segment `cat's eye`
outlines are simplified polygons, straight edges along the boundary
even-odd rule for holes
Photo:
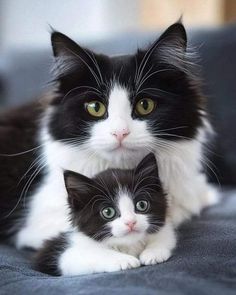
[[[100,118],[104,116],[106,112],[106,108],[104,104],[102,102],[94,100],[95,101],[91,101],[85,104],[86,109],[89,114],[94,117]]]
[[[144,116],[149,114],[154,110],[156,105],[154,101],[152,99],[148,98],[144,98],[140,100],[139,100],[136,105],[135,108],[136,113],[139,115]]]
[[[137,202],[135,208],[136,206],[136,210],[140,212],[146,212],[149,208],[149,202],[145,200],[141,200]]]
[[[110,220],[114,218],[116,214],[116,212],[114,208],[112,207],[107,207],[101,210],[101,214],[104,219]]]

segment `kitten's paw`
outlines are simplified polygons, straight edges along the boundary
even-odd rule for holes
[[[152,265],[156,264],[161,263],[167,260],[171,257],[171,252],[169,249],[159,248],[161,249],[155,248],[156,249],[151,248],[150,249],[146,249],[142,252],[140,256],[140,260],[142,265]]]
[[[109,271],[116,271],[129,269],[134,268],[136,268],[140,266],[140,262],[136,257],[129,255],[124,254],[120,255],[112,261],[110,263]]]

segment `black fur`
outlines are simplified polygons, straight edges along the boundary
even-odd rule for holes
[[[119,210],[117,207],[117,193],[120,189],[129,192],[134,204],[140,200],[146,200],[151,204],[148,212],[138,214],[148,214],[150,217],[150,225],[148,231],[150,233],[157,231],[157,226],[162,226],[165,222],[167,203],[160,181],[155,156],[152,154],[148,154],[135,169],[131,170],[109,169],[100,173],[91,179],[75,172],[67,171],[64,174],[66,187],[68,192],[69,202],[71,210],[71,216],[73,225],[88,236],[97,240],[101,240],[112,235],[108,226],[104,232],[104,227],[108,221],[101,217],[100,211],[105,207],[115,207],[119,217]]]
[[[22,218],[23,212],[27,207],[28,199],[35,189],[38,182],[40,182],[43,176],[43,172],[36,175],[36,170],[37,166],[33,166],[29,169],[31,165],[40,153],[40,148],[34,148],[38,146],[38,144],[36,140],[38,131],[38,120],[43,110],[43,105],[38,103],[35,103],[6,112],[2,112],[0,115],[0,239],[10,236],[21,226],[23,220]],[[22,189],[26,188],[27,180],[28,181],[35,175],[26,195]]]
[[[56,276],[60,276],[61,274],[60,270],[58,266],[58,259],[63,252],[64,252],[68,245],[67,233],[62,233],[57,237],[52,239],[45,242],[43,247],[39,250],[35,256],[34,260],[35,264],[35,269],[36,269],[41,272],[52,275]]]

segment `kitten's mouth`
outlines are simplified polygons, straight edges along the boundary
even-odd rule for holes
[[[132,230],[128,230],[125,235],[130,235],[140,233],[140,231],[136,229],[130,229]]]

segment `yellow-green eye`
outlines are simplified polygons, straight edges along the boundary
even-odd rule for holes
[[[155,107],[155,103],[152,99],[148,98],[144,98],[140,100],[139,100],[136,105],[135,107],[135,111],[140,115],[144,116],[149,114],[153,111]]]
[[[98,117],[103,117],[106,112],[106,108],[104,104],[102,102],[98,101],[94,101],[96,100],[92,101],[88,103],[86,103],[86,109],[91,116]]]
[[[107,207],[101,210],[101,214],[103,218],[109,220],[109,219],[113,219],[116,214],[116,212],[114,208],[112,207]]]
[[[136,206],[136,210],[140,212],[146,212],[149,208],[149,202],[145,200],[141,200],[137,202],[135,208]]]

